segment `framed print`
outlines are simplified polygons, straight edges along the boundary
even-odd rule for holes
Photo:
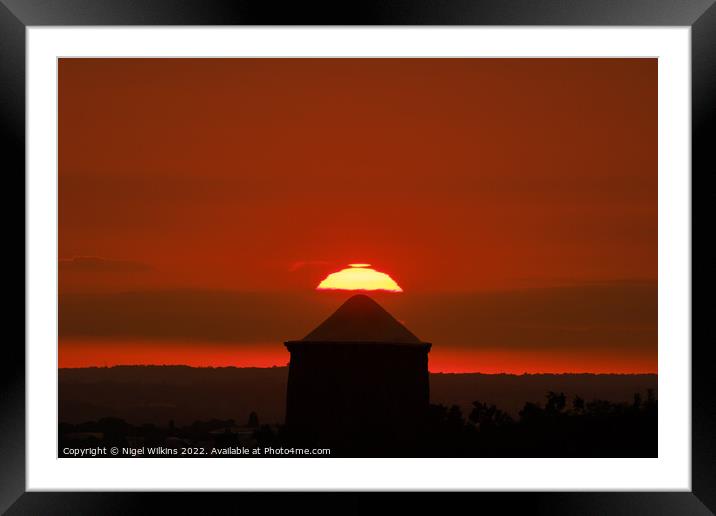
[[[68,0],[50,5],[6,1],[2,7],[3,116],[11,176],[25,179],[25,339],[8,340],[2,403],[2,509],[14,514],[54,512],[59,503],[72,513],[147,513],[146,499],[187,512],[201,511],[210,496],[239,503],[254,491],[309,491],[311,505],[326,491],[349,491],[349,502],[330,496],[331,512],[371,506],[375,491],[469,492],[489,506],[549,513],[708,513],[716,507],[712,403],[707,345],[693,333],[692,256],[693,185],[713,168],[709,132],[714,103],[716,7],[710,2],[545,3],[538,8],[527,2],[361,4],[350,14],[316,6],[282,10],[268,5],[176,2],[130,8],[112,1],[86,8]]]

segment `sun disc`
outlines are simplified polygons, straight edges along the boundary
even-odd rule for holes
[[[403,292],[402,288],[387,274],[370,268],[370,264],[349,264],[349,267],[328,275],[318,286],[316,290],[351,290],[374,291]]]

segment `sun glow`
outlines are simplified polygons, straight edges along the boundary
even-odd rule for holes
[[[377,271],[365,263],[356,263],[354,264],[349,264],[349,268],[343,269],[337,272],[329,274],[318,286],[316,290],[351,290],[374,291],[403,292],[402,288],[387,274]]]

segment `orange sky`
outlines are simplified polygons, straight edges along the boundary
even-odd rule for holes
[[[303,337],[335,308],[339,299],[312,289],[328,274],[355,262],[369,263],[394,277],[405,293],[381,296],[381,302],[423,339],[433,342],[431,370],[540,370],[656,371],[657,183],[657,61],[647,59],[61,59],[59,66],[59,177],[60,365],[165,362],[175,356],[184,363],[254,365],[281,362],[282,340]]]

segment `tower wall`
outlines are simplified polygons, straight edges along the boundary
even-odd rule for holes
[[[292,434],[304,436],[316,442],[351,448],[388,445],[404,440],[417,432],[422,424],[429,405],[428,343],[415,344],[322,342],[293,341],[285,343],[291,355],[289,368],[286,415],[286,427]]]

